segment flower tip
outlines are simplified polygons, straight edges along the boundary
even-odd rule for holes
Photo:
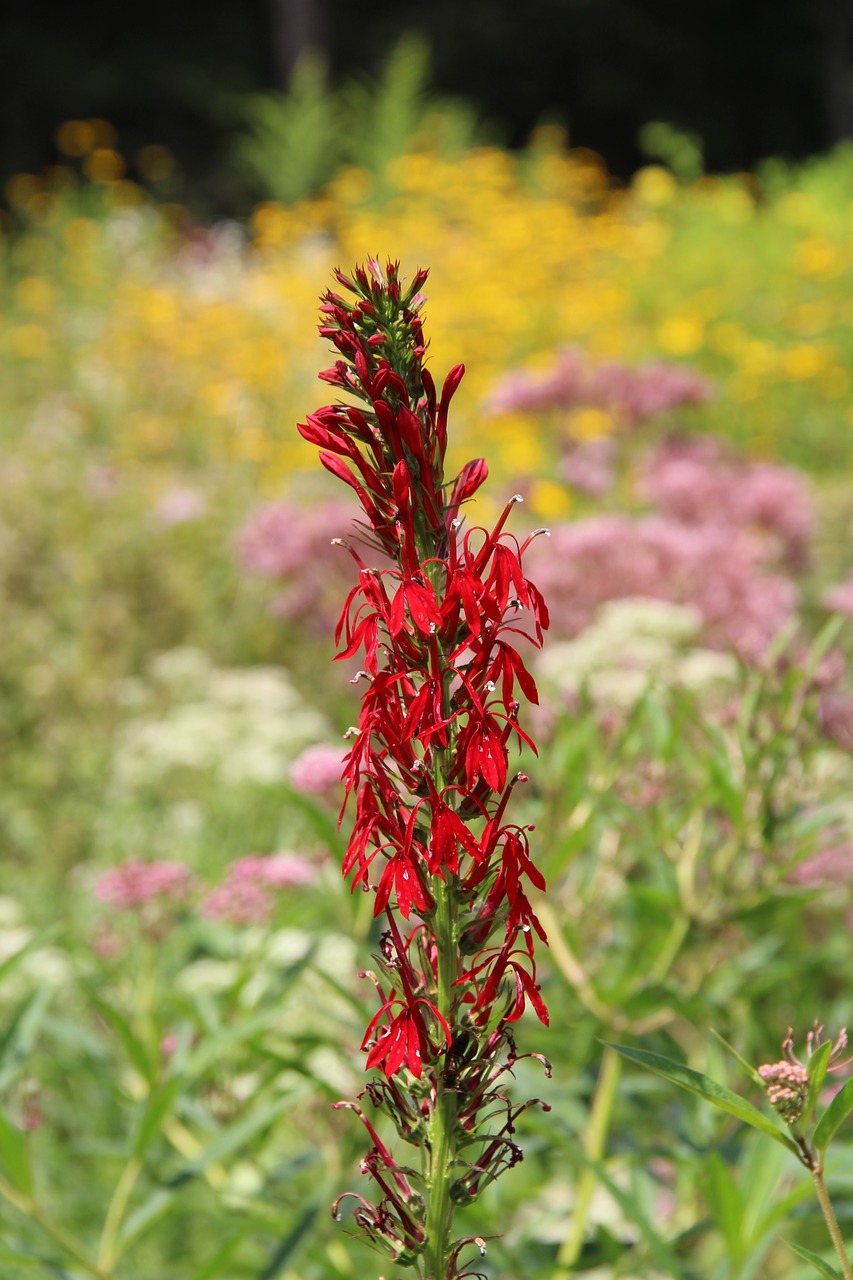
[[[524,499],[523,495],[516,493],[509,499],[510,503],[523,503]]]

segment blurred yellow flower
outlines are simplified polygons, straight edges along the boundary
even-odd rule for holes
[[[656,337],[661,350],[668,355],[681,356],[692,355],[701,348],[704,338],[704,325],[698,317],[677,313],[665,318],[656,330]]]
[[[44,315],[50,312],[55,305],[56,291],[53,282],[45,276],[27,276],[20,280],[16,286],[15,291],[16,300],[21,308],[36,315]]]
[[[87,176],[96,183],[109,183],[114,182],[123,177],[126,167],[124,158],[116,151],[110,148],[98,147],[87,156],[84,166]]]
[[[50,344],[50,338],[48,332],[40,325],[33,323],[27,323],[11,330],[11,343],[14,353],[23,359],[43,359],[48,355]]]
[[[641,202],[652,207],[660,207],[668,204],[675,198],[677,191],[677,184],[676,180],[670,171],[661,166],[654,165],[641,168],[633,177],[632,189]]]

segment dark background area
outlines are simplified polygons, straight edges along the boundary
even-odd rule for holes
[[[500,142],[520,146],[537,123],[551,119],[568,125],[572,143],[600,151],[614,175],[625,178],[644,160],[637,143],[638,129],[649,120],[661,120],[702,138],[708,171],[745,170],[771,154],[799,160],[853,134],[853,0],[524,0],[423,0],[418,5],[379,0],[367,5],[345,0],[156,0],[118,5],[112,0],[5,0],[0,7],[0,180],[17,171],[36,171],[57,160],[54,139],[57,124],[69,118],[102,117],[117,127],[120,149],[130,158],[145,143],[162,143],[174,151],[186,176],[188,194],[215,206],[227,201],[229,156],[242,121],[241,104],[249,92],[285,87],[294,59],[309,45],[326,52],[334,81],[359,71],[375,74],[404,30],[419,31],[429,42],[434,90],[469,100]]]

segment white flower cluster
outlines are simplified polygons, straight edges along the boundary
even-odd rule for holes
[[[150,663],[146,680],[125,681],[122,692],[129,719],[118,734],[112,775],[117,788],[128,793],[177,773],[213,773],[225,785],[243,782],[273,783],[286,777],[290,763],[310,744],[329,736],[329,728],[323,716],[305,703],[283,670],[274,667],[216,668],[205,654],[195,648],[179,648],[159,655]]]
[[[704,621],[696,608],[640,596],[616,599],[601,606],[593,623],[571,641],[546,646],[536,669],[545,682],[562,694],[578,693],[585,686],[596,703],[627,708],[636,703],[652,682],[676,685],[703,695],[730,689],[737,676],[738,666],[734,656],[697,645]]]

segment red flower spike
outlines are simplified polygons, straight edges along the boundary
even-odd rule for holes
[[[319,449],[321,464],[355,493],[371,531],[369,542],[391,557],[394,569],[372,569],[349,547],[360,576],[345,600],[336,631],[338,658],[362,656],[362,705],[341,776],[356,811],[343,869],[353,885],[373,890],[375,915],[388,919],[375,960],[387,976],[384,985],[372,974],[380,1004],[363,1037],[368,1069],[382,1073],[366,1092],[408,1142],[424,1142],[436,1110],[452,1093],[458,1130],[476,1142],[478,1122],[489,1123],[465,1184],[473,1195],[521,1156],[509,1136],[522,1107],[512,1107],[495,1083],[516,1059],[511,1027],[529,1005],[544,1024],[548,1016],[536,979],[532,942],[545,937],[525,890],[544,890],[544,880],[529,856],[528,828],[506,823],[505,812],[519,774],[509,777],[510,738],[536,748],[518,721],[519,697],[537,702],[536,685],[519,648],[522,639],[540,646],[549,615],[540,594],[523,572],[526,546],[503,531],[514,499],[491,530],[460,531],[460,512],[488,477],[484,459],[473,459],[450,483],[443,479],[449,406],[465,371],[461,364],[450,370],[439,394],[428,368],[421,312],[426,270],[401,285],[398,264],[372,258],[350,276],[335,272],[341,293],[327,292],[322,300],[320,332],[332,342],[339,358],[321,378],[359,403],[327,405],[308,417],[299,432]],[[456,1275],[459,1240],[432,1254],[423,1214],[389,1148],[378,1140],[361,1165],[380,1191],[378,1205],[356,1195],[355,1221],[369,1239],[398,1256],[422,1253],[443,1280]],[[445,1168],[436,1167],[437,1151],[424,1150],[426,1198],[462,1159],[456,1146]]]

